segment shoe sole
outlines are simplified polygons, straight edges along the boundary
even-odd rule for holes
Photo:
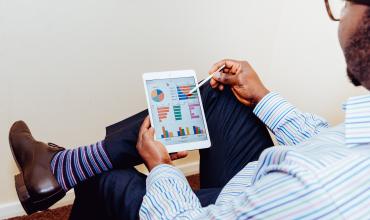
[[[22,170],[15,156],[12,144],[10,137],[10,133],[9,135],[9,142],[13,158],[15,161],[17,166],[20,173],[14,176],[15,182],[15,186],[18,197],[21,204],[23,208],[28,215],[30,215],[38,211],[42,211],[47,209],[65,196],[65,194],[66,194],[64,190],[60,190],[53,194],[43,199],[39,200],[34,199],[30,194],[24,182],[24,179]]]
[[[19,174],[14,176],[15,180],[15,185],[17,194],[23,208],[26,212],[29,216],[30,215],[38,211],[42,211],[47,209],[65,196],[66,193],[62,190],[59,191],[43,199],[39,200],[37,200],[33,199],[31,195],[30,195],[24,182],[23,175],[22,173]]]

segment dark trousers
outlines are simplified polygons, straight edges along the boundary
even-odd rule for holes
[[[239,172],[247,163],[257,160],[259,156],[264,149],[273,145],[271,138],[265,126],[253,113],[253,109],[242,105],[233,95],[228,87],[222,92],[212,89],[208,84],[201,89],[201,94],[212,144],[211,148],[200,150],[200,190],[195,192],[204,207],[215,202],[221,190],[233,176]],[[76,197],[70,218],[75,219],[137,219],[142,199],[146,191],[145,184],[146,176],[135,170],[133,166],[143,163],[135,147],[139,129],[143,120],[148,114],[146,110],[108,127],[104,145],[113,164],[114,170],[102,174],[84,182],[75,188]]]

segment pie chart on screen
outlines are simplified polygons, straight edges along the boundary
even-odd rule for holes
[[[160,102],[164,100],[164,94],[162,90],[158,89],[154,89],[153,91],[152,89],[151,96],[152,100],[156,102]]]

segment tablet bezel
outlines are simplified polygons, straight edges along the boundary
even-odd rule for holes
[[[145,92],[148,108],[151,124],[153,125],[152,111],[149,98],[150,99],[147,86],[147,80],[169,79],[173,79],[187,77],[194,77],[194,82],[198,83],[197,79],[196,74],[194,70],[178,70],[176,71],[153,72],[143,74],[143,79]],[[205,126],[206,136],[207,139],[203,141],[199,141],[177,144],[169,145],[165,145],[165,146],[169,153],[184,151],[195,150],[200,149],[209,148],[211,145],[208,128],[204,111],[201,97],[200,92],[198,87],[196,91],[197,92],[202,114],[203,122]],[[157,139],[155,135],[155,141]]]

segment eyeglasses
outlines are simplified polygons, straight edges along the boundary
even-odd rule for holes
[[[346,3],[346,1],[344,0],[325,0],[325,3],[328,14],[330,18],[334,21],[340,21],[341,16],[343,8],[345,7]]]

